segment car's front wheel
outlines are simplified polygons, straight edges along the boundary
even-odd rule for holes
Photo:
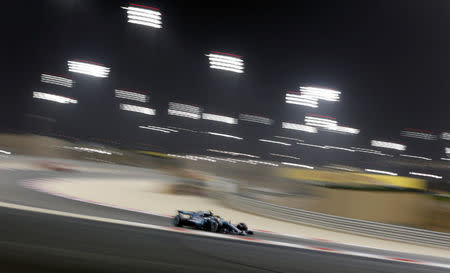
[[[182,225],[182,220],[180,216],[178,215],[176,215],[173,220],[174,225],[178,227],[181,227]]]

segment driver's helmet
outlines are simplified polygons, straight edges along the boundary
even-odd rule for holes
[[[235,227],[238,229],[242,231],[247,231],[248,229],[247,225],[244,223],[240,223]]]

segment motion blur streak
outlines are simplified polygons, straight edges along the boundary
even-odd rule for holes
[[[115,89],[115,97],[117,98],[131,100],[140,102],[144,103],[148,101],[148,97],[147,95],[136,92],[127,91],[118,89]]]
[[[450,158],[439,158],[442,160],[446,161],[450,161]]]
[[[325,146],[325,148],[329,149],[333,149],[346,151],[351,152],[355,152],[355,150],[347,148],[332,146],[327,146],[329,145]]]
[[[286,122],[282,122],[282,128],[287,129],[295,130],[300,131],[311,133],[317,133],[317,129],[315,127],[299,124],[292,123]]]
[[[287,158],[299,160],[300,158],[293,156],[286,155],[274,153],[271,153],[269,154],[274,156]]]
[[[287,146],[291,146],[291,144],[283,142],[270,140],[264,139],[259,139],[259,141],[264,142],[278,144]]]
[[[450,140],[450,133],[448,132],[443,132],[441,135],[441,139],[446,140]]]
[[[11,154],[11,152],[3,150],[0,150],[0,154],[1,153],[9,155]]]
[[[289,166],[304,168],[310,169],[314,169],[314,167],[306,165],[299,164],[287,162],[281,162],[281,164]]]
[[[135,112],[144,114],[149,115],[155,115],[155,111],[154,109],[138,106],[127,104],[120,104],[120,109],[122,110]]]
[[[242,59],[237,57],[227,56],[220,54],[212,53],[205,55],[210,58],[209,59],[210,68],[224,70],[239,73],[243,73],[244,71],[244,64]]]
[[[358,152],[372,154],[384,156],[387,155],[381,152],[381,151],[370,149],[355,147],[351,147],[349,148],[353,149]]]
[[[328,149],[328,147],[326,146],[317,145],[313,144],[303,143],[296,143],[299,145],[312,147],[324,149]]]
[[[83,147],[74,147],[64,146],[63,148],[76,150],[79,151],[83,151],[91,153],[96,153],[109,155],[113,154],[111,152],[104,150],[91,148]]]
[[[179,127],[169,126],[167,127],[170,128],[178,130],[190,132],[197,133],[197,131],[190,129],[183,128]]]
[[[201,111],[200,107],[194,106],[188,104],[184,104],[175,102],[169,102],[168,116],[169,115],[171,115],[183,117],[194,119],[200,119],[201,117]]]
[[[206,132],[211,135],[221,136],[225,137],[230,138],[241,140],[244,138],[239,137],[226,134],[219,133],[213,132]]]
[[[303,142],[303,140],[295,138],[282,136],[274,136],[275,138],[279,138],[284,139],[291,140],[299,142]]]
[[[312,87],[300,87],[301,94],[307,96],[314,97],[318,99],[329,101],[333,101],[334,102],[339,101],[341,92],[335,90],[322,88]]]
[[[77,104],[78,101],[74,99],[57,95],[47,93],[39,92],[33,92],[33,98],[46,100],[64,104]]]
[[[409,174],[419,176],[428,177],[438,179],[442,179],[442,176],[441,176],[430,174],[415,172],[409,172]]]
[[[72,88],[73,84],[73,80],[64,77],[51,75],[49,74],[41,74],[41,82],[47,83],[50,84],[58,85],[70,88]]]
[[[206,120],[210,120],[220,122],[231,124],[236,124],[238,123],[237,119],[230,117],[219,115],[207,113],[203,113],[202,116],[202,118]]]
[[[179,132],[178,131],[173,129],[161,127],[153,126],[139,126],[139,128],[144,129],[156,131],[167,133],[175,132]]]
[[[401,157],[405,157],[419,159],[431,161],[432,159],[430,158],[419,156],[410,155],[406,154],[400,154]]]
[[[111,69],[97,64],[96,64],[83,61],[68,61],[68,70],[71,72],[79,73],[96,77],[105,78],[107,78],[109,74],[110,70]]]
[[[255,115],[245,114],[240,114],[239,117],[239,119],[244,121],[258,123],[267,125],[271,125],[273,124],[273,120],[271,119]]]
[[[128,22],[131,23],[143,25],[148,26],[155,28],[162,28],[161,13],[161,12],[153,10],[152,9],[151,7],[146,7],[142,6],[138,7],[134,6],[130,6],[126,7],[121,7],[126,10],[127,10],[127,12]]]
[[[405,137],[415,138],[419,139],[428,140],[436,140],[437,138],[436,136],[428,132],[417,132],[417,130],[418,129],[414,129],[415,131],[411,131],[414,130],[412,129],[406,130],[401,131],[401,135]]]
[[[259,158],[259,156],[252,155],[243,153],[227,151],[221,150],[211,149],[207,149],[207,151],[219,153],[225,154],[229,154],[235,156],[243,156],[253,158]]]
[[[366,172],[371,172],[376,173],[389,175],[396,176],[399,174],[393,172],[385,171],[373,169],[365,169]]]
[[[328,128],[329,128],[333,126],[337,126],[337,121],[333,119],[318,117],[310,116],[306,115],[308,116],[305,116],[305,124],[309,126]]]
[[[389,142],[375,140],[371,140],[371,146],[384,148],[397,150],[404,151],[406,150],[406,145],[405,145]]]
[[[448,154],[450,154],[450,148],[448,147],[445,148],[445,153]]]
[[[298,94],[296,93],[292,93],[288,91],[286,94],[285,98],[285,102],[290,104],[294,104],[306,106],[316,108],[318,107],[318,101],[316,97]]]
[[[332,125],[326,128],[329,130],[332,131],[339,133],[346,134],[359,134],[360,130],[355,128],[348,127],[337,125]]]

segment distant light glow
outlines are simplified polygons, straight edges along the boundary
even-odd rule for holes
[[[155,126],[151,126],[149,125],[147,126],[139,126],[139,128],[144,129],[156,131],[166,133],[178,132],[179,131],[169,128]]]
[[[375,140],[371,140],[371,146],[384,148],[397,150],[404,151],[406,150],[406,145],[405,145],[389,142]]]
[[[243,153],[227,151],[212,149],[207,149],[207,151],[219,153],[225,154],[229,154],[235,156],[243,156],[253,158],[259,158],[259,156],[252,155]]]
[[[314,87],[300,87],[300,91],[303,96],[313,97],[317,99],[328,101],[332,101],[334,102],[339,101],[341,92],[336,90],[322,88]]]
[[[239,57],[232,56],[226,55],[216,52],[217,53],[212,53],[205,55],[209,57],[209,60],[210,68],[215,69],[217,69],[229,71],[237,73],[243,73],[244,71],[244,65],[243,60]]]
[[[243,139],[243,138],[231,135],[219,133],[213,132],[207,132],[208,134],[213,135],[225,137],[230,138],[241,140]]]
[[[180,103],[174,102],[169,102],[169,105],[168,114],[171,115],[189,118],[194,119],[200,119],[201,117],[201,111],[200,107],[195,106],[187,104]]]
[[[297,157],[288,155],[279,154],[275,153],[271,153],[269,154],[275,156],[280,157],[294,159],[298,160],[301,158]]]
[[[278,144],[287,146],[291,146],[291,144],[283,142],[271,140],[263,139],[259,139],[259,141],[264,142]]]
[[[271,125],[273,124],[273,120],[268,118],[255,115],[245,114],[240,114],[239,117],[239,119],[244,121],[258,123],[267,125]]]
[[[383,174],[395,176],[399,175],[398,174],[393,172],[378,170],[372,169],[365,169],[366,172],[370,172],[374,173]]]
[[[68,70],[71,72],[79,73],[96,77],[107,78],[109,74],[110,70],[110,68],[105,67],[101,65],[90,62],[82,61],[70,61],[69,59],[68,64]]]
[[[122,7],[122,8],[126,10],[127,10],[127,12],[128,22],[131,23],[143,25],[148,26],[155,28],[162,28],[161,14],[162,13],[156,10],[151,10],[154,8],[137,5],[132,4],[130,4],[134,6]]]
[[[306,165],[299,164],[287,162],[281,162],[282,165],[284,165],[296,167],[311,169],[314,169],[314,167]]]
[[[127,104],[120,104],[120,109],[122,110],[135,112],[144,114],[149,115],[155,115],[155,111],[154,109],[138,106]]]
[[[303,142],[303,140],[295,138],[282,136],[275,136],[273,137],[278,138],[290,140],[298,142]]]
[[[299,124],[292,123],[286,122],[282,122],[282,128],[287,129],[295,130],[300,131],[302,131],[310,133],[317,133],[317,129],[315,127]]]
[[[47,83],[50,84],[58,85],[70,88],[72,88],[73,84],[73,80],[64,77],[47,74],[41,74],[41,82]]]
[[[115,97],[118,98],[136,101],[144,103],[148,101],[148,96],[144,94],[136,92],[129,91],[117,89],[115,89]]]
[[[438,179],[442,179],[442,176],[441,176],[430,174],[415,172],[409,172],[409,174],[418,176],[427,177]]]
[[[203,113],[202,116],[203,119],[208,120],[216,121],[231,124],[236,124],[238,123],[237,119],[230,117],[219,115],[207,113]]]
[[[400,154],[401,157],[405,157],[419,159],[431,161],[432,159],[430,158],[419,156],[410,155],[406,154]]]
[[[11,153],[11,152],[3,150],[0,150],[0,153],[8,155],[12,154]]]
[[[33,92],[33,98],[46,100],[64,104],[77,104],[78,101],[74,99],[62,96],[47,93],[39,92]]]

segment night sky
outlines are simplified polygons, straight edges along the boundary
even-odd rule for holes
[[[445,0],[359,1],[239,1],[138,1],[134,3],[157,7],[162,11],[163,29],[155,29],[127,23],[125,11],[119,7],[129,5],[124,1],[107,1],[53,0],[49,1],[23,1],[4,6],[2,50],[3,58],[2,74],[1,129],[28,130],[39,128],[82,138],[97,137],[132,143],[145,142],[164,150],[181,149],[188,144],[190,152],[198,148],[196,137],[185,135],[183,141],[158,136],[138,129],[138,125],[168,125],[240,135],[253,140],[244,147],[254,152],[260,149],[253,144],[257,138],[283,134],[318,143],[323,142],[347,145],[367,145],[370,139],[383,139],[406,143],[411,141],[400,137],[402,128],[416,128],[440,132],[450,129],[450,80],[449,74],[450,54],[450,2]],[[271,127],[243,124],[237,126],[167,117],[167,104],[171,100],[203,106],[204,111],[237,117],[239,113],[253,113],[270,117],[277,122]],[[361,129],[359,136],[344,136],[326,133],[313,137],[293,132],[282,132],[281,121],[303,122],[305,112],[334,116],[344,125]],[[284,104],[284,95],[287,90],[297,91],[300,85],[312,85],[341,90],[341,102],[321,102],[317,109]],[[150,93],[149,106],[157,110],[157,116],[151,117],[120,111],[114,95],[115,87]],[[213,50],[243,55],[246,73],[239,74],[209,69],[206,53]],[[77,58],[99,62],[112,69],[108,79],[99,79],[67,72],[67,60]],[[32,100],[32,91],[52,92],[77,98],[80,102],[73,106]],[[76,81],[76,88],[68,90],[39,83],[42,72],[69,76]],[[416,151],[442,157],[442,141],[431,144],[418,142]],[[29,114],[44,116],[57,120],[53,122],[30,118]],[[221,137],[208,144],[211,148],[223,145]]]

